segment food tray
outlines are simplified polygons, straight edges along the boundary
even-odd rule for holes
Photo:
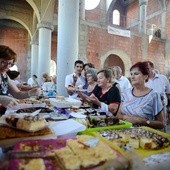
[[[58,166],[56,161],[51,158],[47,158],[47,159],[43,157],[44,155],[44,153],[48,153],[54,150],[62,148],[66,146],[66,141],[71,138],[64,137],[66,138],[62,138],[43,140],[36,140],[24,141],[16,143],[13,148],[13,152],[22,152],[26,151],[22,148],[26,148],[28,152],[26,153],[31,155],[35,153],[35,151],[40,151],[42,155],[42,159],[44,160],[44,165],[45,163],[46,170],[55,170]],[[19,164],[22,160],[22,163],[25,159],[18,159],[14,158],[16,159],[10,159],[9,164],[8,170],[18,170],[19,168]],[[103,165],[101,164],[88,168],[84,168],[84,170],[95,170],[96,166],[98,168]],[[112,148],[111,149],[115,154],[116,158],[121,158],[122,156],[121,154],[117,152]],[[34,158],[29,158],[27,157],[27,161],[28,159],[32,159]],[[74,139],[76,138],[72,138],[70,139]],[[41,155],[40,156],[41,158]]]
[[[162,153],[166,152],[170,152],[170,146],[166,147],[168,148],[164,148],[155,150],[149,150],[140,148],[138,149],[133,149],[143,158],[153,155]],[[98,137],[105,142],[111,147],[118,151],[119,152],[123,155],[125,156],[126,155],[123,150],[124,149],[122,149],[115,143],[110,141],[103,137],[98,133],[96,132],[95,132],[91,133],[91,134]],[[167,137],[170,141],[170,134],[165,133],[158,130],[153,129],[148,127],[140,127],[150,131],[157,133],[165,137]]]
[[[60,138],[58,139],[39,140],[36,140],[24,141],[16,143],[13,148],[14,151],[23,151],[20,149],[22,145],[30,146],[31,148],[35,148],[42,151],[47,151],[47,152],[52,150],[53,149],[59,149],[66,146],[66,138]],[[9,163],[9,168],[7,169],[12,170],[18,170],[19,168],[19,164],[21,160],[22,159],[11,159]],[[57,165],[56,164],[52,159],[44,159],[44,162],[47,170],[55,170]],[[32,150],[35,151],[35,149]]]
[[[158,154],[166,152],[170,152],[170,145],[166,148],[155,150],[147,150],[139,148],[140,149],[136,149],[136,152],[143,157],[147,157],[151,155]],[[143,128],[150,131],[157,133],[160,135],[161,135],[169,139],[170,141],[170,134],[165,133],[158,130],[153,129],[148,127],[141,127]]]
[[[84,134],[88,134],[94,132],[96,132],[102,130],[106,130],[117,129],[130,128],[132,125],[132,123],[126,121],[120,120],[120,123],[123,123],[119,125],[115,125],[103,127],[89,128],[82,132],[80,133]]]
[[[37,110],[41,109],[40,113],[48,113],[55,112],[53,110],[47,107],[27,107],[29,108],[25,108],[19,109],[15,112],[18,113],[31,113]]]

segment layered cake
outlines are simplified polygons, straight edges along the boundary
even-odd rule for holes
[[[164,148],[169,146],[170,144],[170,143],[169,139],[157,133],[147,130],[140,128],[132,128],[128,129],[116,130],[100,131],[100,133],[101,135],[106,138],[114,142],[116,142],[119,144],[121,143],[123,147],[123,144],[128,144],[132,146],[132,147],[136,149],[140,148],[149,150],[158,149]]]
[[[27,131],[33,132],[43,129],[47,124],[46,120],[44,118],[40,118],[38,115],[34,116],[30,116],[16,117],[13,115],[6,117],[6,119],[5,119],[8,125],[16,128],[19,129]]]

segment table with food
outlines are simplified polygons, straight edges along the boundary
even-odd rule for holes
[[[18,105],[14,108],[6,110],[6,114],[0,117],[0,129],[1,165],[4,169],[15,170],[20,170],[24,169],[29,170],[51,170],[55,169],[68,170],[97,170],[112,169],[119,170],[154,169],[170,169],[169,160],[170,162],[170,134],[165,133],[148,127],[132,127],[131,123],[106,114],[98,109],[93,108],[87,104],[83,103],[79,100],[69,98],[61,96],[50,98],[32,98],[21,100]]]

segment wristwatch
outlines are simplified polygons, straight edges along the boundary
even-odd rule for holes
[[[147,120],[146,123],[148,125],[151,123],[150,120]]]

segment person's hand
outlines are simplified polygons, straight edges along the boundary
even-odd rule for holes
[[[34,88],[28,91],[28,93],[29,97],[34,96],[40,96],[41,94],[41,89],[39,88]]]
[[[77,81],[78,77],[78,76],[75,72],[73,75],[73,85],[74,87]]]
[[[11,108],[17,105],[18,103],[17,99],[16,99],[12,97],[6,96],[4,96],[0,98],[0,101],[1,105],[2,105],[7,108]]]
[[[97,105],[100,106],[101,104],[97,97],[94,95],[92,95],[88,98],[91,103],[92,101],[92,103]]]

